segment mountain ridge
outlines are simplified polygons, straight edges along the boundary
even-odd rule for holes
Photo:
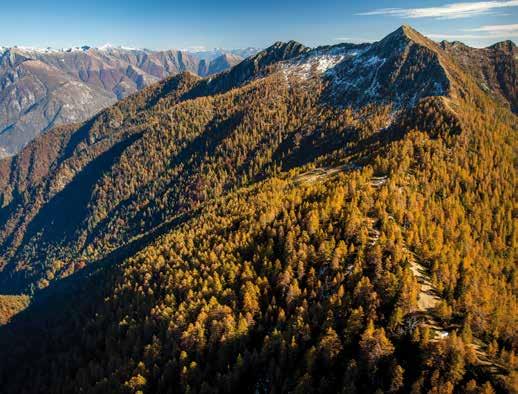
[[[444,41],[440,43],[441,47],[447,52],[455,57],[462,68],[468,73],[473,76],[478,85],[485,91],[491,93],[502,103],[509,106],[514,113],[518,113],[518,50],[516,46],[512,41],[508,40],[490,46],[486,48],[471,48],[461,43]]]
[[[82,121],[122,97],[175,73],[188,70],[202,76],[219,73],[234,66],[241,60],[240,56],[254,54],[255,48],[225,51],[218,49],[193,53],[177,50],[169,50],[160,52],[141,49],[107,46],[101,49],[87,46],[60,50],[20,48],[2,48],[2,62],[4,69],[0,74],[0,111],[3,121],[0,125],[0,156],[5,157],[15,153],[38,133],[47,130],[54,125],[71,122]],[[516,45],[510,40],[495,44],[484,49],[464,47],[462,51],[453,44],[433,42],[407,25],[403,25],[384,39],[417,44],[438,54],[440,60],[442,55],[436,50],[449,48],[450,54],[459,58],[464,72],[473,73],[466,61],[475,63],[480,77],[476,78],[479,84],[485,86],[504,102],[509,102],[512,110],[516,112],[518,103]],[[47,79],[58,73],[69,82],[53,95],[45,96]],[[291,45],[296,51],[307,47],[292,41],[287,43],[276,42],[270,49],[284,45],[288,51]],[[21,63],[31,59],[41,62],[45,57],[52,59],[24,67]],[[81,66],[90,52],[93,58]],[[60,59],[59,56],[70,56],[70,60]],[[33,76],[35,67],[40,70]],[[361,86],[360,91],[369,87]],[[119,66],[120,70],[110,69]],[[108,68],[102,64],[107,61]],[[347,44],[352,48],[358,46]],[[114,55],[115,59],[107,60]],[[411,98],[400,98],[404,101]],[[346,76],[346,84],[350,82]],[[16,72],[17,67],[23,68]]]
[[[47,392],[209,392],[238,391],[335,392],[338,386],[349,392],[446,392],[511,391],[515,382],[516,314],[515,254],[516,232],[512,222],[515,178],[516,116],[497,96],[498,90],[484,89],[477,77],[447,50],[404,27],[377,43],[307,48],[297,42],[277,43],[224,72],[203,79],[187,70],[129,96],[83,123],[55,128],[33,140],[19,155],[0,162],[0,293],[19,296],[7,297],[9,324],[0,328],[0,344],[7,355],[0,360],[0,377],[7,393],[24,393],[28,376],[38,383],[36,391]],[[26,307],[22,293],[32,294],[32,304],[16,315],[11,311]]]

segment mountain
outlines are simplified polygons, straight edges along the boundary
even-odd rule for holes
[[[435,43],[406,26],[402,27],[374,45],[366,47],[340,63],[335,69],[331,91],[334,96],[338,96],[340,101],[351,102],[357,105],[364,105],[370,102],[389,102],[396,106],[408,107],[416,105],[422,98],[432,96],[444,96],[449,95],[454,76],[449,77],[447,64],[441,64],[442,58],[441,52],[437,50]]]
[[[518,47],[511,41],[506,41],[498,43],[487,48],[471,48],[459,42],[449,42],[443,41],[440,45],[447,52],[457,60],[463,68],[473,76],[481,88],[487,92],[493,95],[503,103],[507,103],[513,112],[518,113]]]
[[[204,76],[222,71],[240,62],[243,58],[230,52],[221,51],[221,57],[202,61],[198,54],[173,50],[165,51],[141,50],[108,46],[97,48],[83,46],[64,50],[20,48],[2,48],[0,52],[0,157],[15,154],[38,134],[44,132],[57,125],[82,122],[116,101],[168,76],[188,71]],[[201,61],[207,66],[200,66]]]
[[[261,51],[261,48],[247,47],[248,48],[234,49],[229,49],[215,48],[210,50],[204,49],[197,50],[189,49],[184,50],[191,53],[198,58],[207,62],[209,62],[223,55],[236,56],[242,58],[246,58],[254,55]]]
[[[219,73],[229,69],[241,62],[243,58],[239,56],[231,54],[224,54],[216,58],[211,61],[206,74],[211,75]]]
[[[476,68],[469,68],[449,49],[404,26],[373,44],[343,44],[310,49],[296,42],[278,43],[207,79],[188,71],[169,77],[123,99],[79,125],[57,126],[33,140],[16,156],[0,161],[0,288],[4,325],[0,329],[0,378],[4,392],[324,392],[513,392],[516,386],[517,316],[516,282],[515,175],[517,118],[500,84],[482,87]]]

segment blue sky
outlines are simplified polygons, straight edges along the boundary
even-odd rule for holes
[[[504,39],[518,40],[518,0],[456,2],[444,0],[405,1],[319,0],[255,1],[221,0],[217,2],[201,0],[190,1],[160,0],[94,0],[73,2],[69,0],[6,0],[1,3],[0,46],[27,46],[60,48],[86,44],[96,46],[107,44],[156,49],[202,47],[240,48],[249,46],[264,47],[276,41],[294,39],[310,46],[343,42],[376,41],[403,24],[409,24],[434,39],[460,40],[474,46],[485,46]]]

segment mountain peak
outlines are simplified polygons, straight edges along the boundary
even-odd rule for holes
[[[296,41],[292,40],[291,40],[287,42],[279,41],[275,42],[274,44],[264,50],[263,52],[283,51],[284,52],[296,52],[302,50],[302,51],[309,50],[309,48],[307,48],[302,44]]]
[[[278,41],[269,47],[250,58],[251,61],[259,64],[263,67],[270,64],[280,61],[287,60],[298,56],[303,53],[310,51],[310,48],[306,47],[302,44],[296,41],[292,40],[291,41],[285,42]]]
[[[409,25],[408,24],[404,24],[400,26],[396,31],[399,31],[406,35],[411,35],[417,33],[419,33]]]
[[[404,24],[381,40],[380,43],[385,43],[383,44],[391,43],[406,44],[410,42],[416,43],[428,47],[435,47],[436,45],[433,41],[423,35],[409,25]]]
[[[507,40],[499,42],[498,42],[487,48],[491,49],[495,49],[500,50],[504,52],[512,54],[518,50],[518,48],[515,43],[511,40]]]
[[[391,33],[388,34],[385,38],[385,39],[390,37],[391,39],[398,38],[403,38],[412,39],[412,35],[413,36],[419,33],[410,26],[406,24],[405,24],[403,25],[402,25]]]
[[[445,96],[450,92],[451,82],[441,58],[440,48],[432,41],[422,35],[408,25],[403,25],[380,41],[367,46],[361,50],[354,51],[335,66],[329,75],[332,82],[329,92],[330,100],[339,105],[361,106],[374,102],[392,103],[396,108],[413,107],[423,98],[433,96]]]
[[[243,59],[242,57],[235,55],[231,53],[224,53],[211,61],[208,66],[207,74],[211,75],[213,74],[217,74],[231,68],[242,61]]]

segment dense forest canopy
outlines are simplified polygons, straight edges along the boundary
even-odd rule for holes
[[[277,44],[210,80],[186,73],[166,80],[124,100],[81,125],[54,129],[32,143],[18,157],[0,162],[0,283],[8,324],[0,328],[0,344],[6,352],[0,363],[0,379],[6,393],[41,392],[163,392],[298,392],[392,392],[471,393],[518,392],[516,174],[517,118],[503,89],[487,92],[449,46],[435,44],[405,25],[376,44],[308,49],[297,43]],[[353,82],[352,68],[363,77]],[[331,69],[322,69],[331,59],[335,62]]]

